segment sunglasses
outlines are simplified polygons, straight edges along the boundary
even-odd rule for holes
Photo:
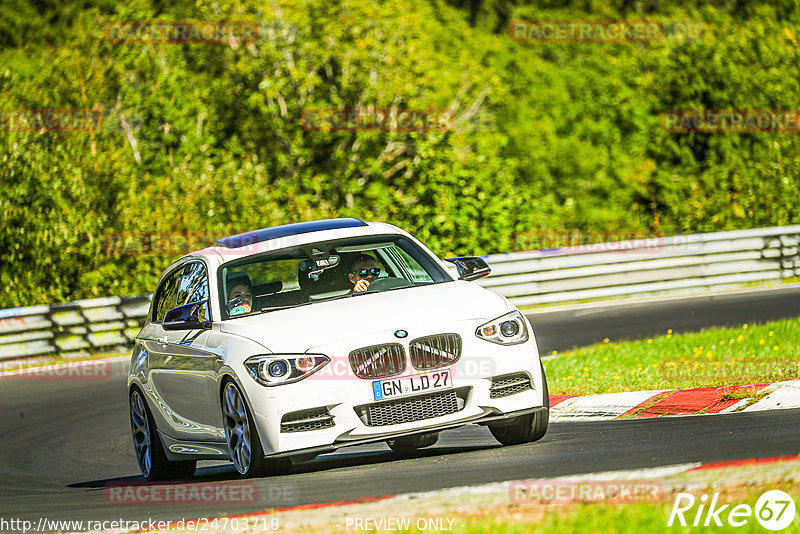
[[[357,271],[354,272],[354,274],[358,274],[361,277],[374,276],[376,277],[380,275],[381,269],[379,268],[373,268],[369,269],[361,269]]]

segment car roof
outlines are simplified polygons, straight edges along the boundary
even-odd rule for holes
[[[368,224],[356,218],[337,218],[288,224],[279,226],[260,229],[222,238],[216,241],[216,245],[227,248],[236,248],[279,238],[331,229],[364,227]]]
[[[216,245],[190,253],[179,259],[176,263],[188,257],[204,256],[209,263],[219,265],[230,260],[279,249],[322,241],[354,237],[386,234],[401,235],[413,238],[410,234],[391,224],[378,222],[366,222],[353,218],[337,218],[290,224],[250,231],[219,239]]]

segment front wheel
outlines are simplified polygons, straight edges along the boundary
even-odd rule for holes
[[[145,479],[151,481],[179,478],[186,478],[192,476],[196,469],[196,461],[192,460],[179,462],[171,461],[166,457],[159,435],[151,414],[141,392],[137,389],[133,389],[130,395],[130,414],[133,442],[138,464]]]
[[[237,471],[243,478],[248,478],[271,474],[276,474],[288,467],[290,461],[286,459],[277,459],[269,461],[265,457],[255,425],[254,419],[242,393],[233,381],[229,381],[223,389],[222,398],[222,407],[225,435],[230,456]]]
[[[549,424],[549,392],[543,367],[540,362],[543,386],[543,405],[544,409],[535,413],[517,417],[508,422],[501,424],[489,425],[489,428],[494,437],[503,445],[513,445],[536,441],[542,438],[546,434]]]

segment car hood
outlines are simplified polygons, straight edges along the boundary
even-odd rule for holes
[[[451,322],[472,320],[487,321],[503,314],[513,308],[505,298],[470,282],[455,281],[450,282],[355,296],[229,320],[221,323],[220,331],[245,337],[259,343],[273,353],[302,353],[314,347],[369,336],[375,333],[401,329],[410,330],[417,326],[425,328]]]

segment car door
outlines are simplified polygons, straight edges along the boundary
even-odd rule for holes
[[[150,383],[158,398],[163,402],[165,426],[160,427],[164,433],[176,439],[189,441],[224,440],[224,435],[221,425],[217,387],[217,373],[222,363],[216,354],[208,350],[207,343],[209,330],[165,330],[163,324],[166,313],[172,308],[209,299],[209,283],[206,265],[200,260],[194,260],[180,266],[164,282],[157,295],[153,328],[154,341],[150,341]],[[210,308],[207,304],[200,309],[200,320],[210,319]]]

